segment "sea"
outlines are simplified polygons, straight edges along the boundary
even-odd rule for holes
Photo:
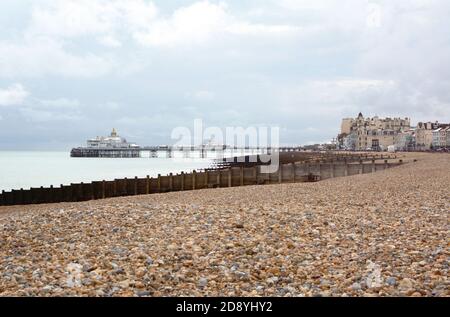
[[[209,167],[217,157],[215,153],[208,153],[207,158],[200,158],[200,153],[192,152],[188,158],[184,158],[182,153],[174,152],[173,158],[167,158],[165,152],[160,152],[156,158],[145,157],[141,158],[71,158],[69,151],[0,151],[0,190],[9,191],[13,189],[26,189],[44,186],[44,187],[66,185],[73,183],[107,180],[113,180],[117,178],[129,178],[150,176],[155,178],[158,174],[165,175],[172,173],[190,172]],[[232,154],[224,154],[229,157]]]

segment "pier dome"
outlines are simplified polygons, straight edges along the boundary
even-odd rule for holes
[[[128,143],[126,139],[119,136],[114,127],[110,135],[111,136],[103,137],[97,137],[93,139],[89,139],[87,142],[87,146],[90,148],[123,148],[138,147],[137,145],[132,143]]]

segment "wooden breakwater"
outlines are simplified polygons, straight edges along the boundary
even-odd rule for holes
[[[76,183],[65,185],[16,190],[8,192],[2,191],[0,198],[0,206],[37,204],[65,202],[76,202],[126,196],[143,195],[176,191],[192,190],[265,184],[274,184],[300,182],[311,182],[331,178],[370,173],[382,170],[402,164],[402,160],[382,159],[373,158],[369,161],[361,159],[359,161],[333,160],[307,161],[282,164],[276,173],[261,173],[261,166],[245,167],[231,167],[226,169],[208,170],[202,172],[182,173],[180,174],[154,177],[116,179],[112,181],[96,181],[89,183]]]

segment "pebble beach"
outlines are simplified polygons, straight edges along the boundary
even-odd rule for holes
[[[26,206],[0,207],[0,296],[289,296],[450,296],[449,274],[450,154],[399,154],[409,163],[377,173],[330,179],[318,182],[212,189],[109,199],[89,202]]]

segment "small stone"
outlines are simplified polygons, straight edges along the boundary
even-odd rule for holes
[[[398,288],[402,291],[407,291],[412,289],[414,284],[412,280],[408,278],[405,278],[399,282]]]
[[[88,272],[88,273],[93,271],[97,268],[96,266],[88,265],[83,265],[83,270],[84,272]]]
[[[171,251],[176,250],[178,249],[177,245],[173,244],[169,244],[167,247],[167,249]]]
[[[113,274],[125,274],[125,272],[123,268],[118,267],[118,268],[113,271]]]
[[[360,291],[362,288],[360,283],[355,283],[357,282],[353,283],[351,286],[351,289],[355,291]]]
[[[202,279],[201,277],[198,283],[199,287],[202,288],[206,287],[208,283],[208,280],[206,278],[202,277]]]
[[[279,278],[275,276],[269,278],[265,281],[270,285],[273,284],[276,284],[278,282]]]
[[[395,286],[397,283],[397,279],[394,277],[389,277],[386,279],[386,283],[391,286]]]
[[[138,278],[142,278],[146,273],[146,270],[143,268],[138,268],[136,271],[136,275]]]
[[[129,280],[126,280],[122,281],[116,284],[120,287],[123,288],[128,288],[130,286],[130,282]]]
[[[153,293],[147,290],[144,291],[137,291],[136,294],[137,296],[142,297],[149,296]]]
[[[51,292],[53,289],[53,287],[49,285],[44,286],[42,289],[44,292]]]
[[[103,297],[101,296],[105,296],[105,292],[104,291],[100,289],[101,290],[96,290],[96,296]]]

